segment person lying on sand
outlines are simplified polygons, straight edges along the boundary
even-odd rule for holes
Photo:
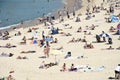
[[[11,57],[15,54],[10,53],[8,54],[9,53],[4,53],[4,52],[0,54],[0,56],[5,57]]]
[[[45,64],[45,60],[44,62],[43,60],[39,68],[40,69],[46,69],[51,67],[54,66],[58,65],[58,63],[56,61],[55,63],[51,62],[47,64]]]
[[[0,46],[0,48],[12,48],[16,47],[16,45],[12,45],[9,43],[8,43],[4,46]]]
[[[72,34],[70,33],[61,32],[59,33],[63,35],[61,36],[72,36]]]
[[[59,46],[61,47],[53,48],[55,50],[59,50],[63,49],[63,46]]]
[[[21,51],[21,53],[35,53],[37,51],[28,50],[30,51]]]
[[[113,50],[115,49],[111,46],[107,47],[109,48],[103,49],[101,50]]]

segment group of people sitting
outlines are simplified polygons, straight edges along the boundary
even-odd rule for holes
[[[6,31],[2,33],[1,31],[0,35],[2,36],[2,40],[8,40],[10,37],[9,32],[7,31]]]

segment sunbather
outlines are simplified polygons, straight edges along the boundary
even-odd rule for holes
[[[33,51],[32,50],[28,51],[21,51],[21,53],[35,53],[37,51]]]

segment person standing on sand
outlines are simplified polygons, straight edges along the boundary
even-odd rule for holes
[[[49,56],[50,49],[49,46],[44,46],[44,54],[46,57],[50,57]]]
[[[118,65],[115,69],[115,79],[120,79],[120,64],[118,64]]]

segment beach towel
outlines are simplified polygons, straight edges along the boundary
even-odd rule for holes
[[[119,22],[119,20],[116,16],[112,15],[111,18],[112,22]]]

